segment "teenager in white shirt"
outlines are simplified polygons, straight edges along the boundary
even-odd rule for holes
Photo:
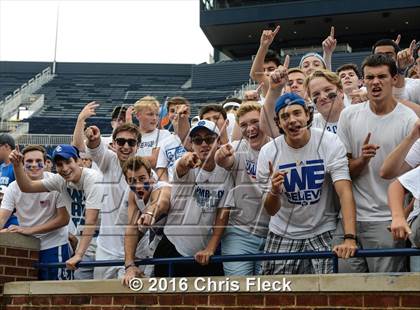
[[[214,158],[215,153],[219,144],[219,131],[215,123],[201,119],[190,131],[193,152],[186,153],[176,163],[174,174],[174,181],[172,185],[171,205],[164,230],[164,236],[155,252],[155,257],[169,257],[194,256],[197,263],[189,264],[174,265],[174,276],[210,276],[223,275],[223,268],[221,263],[209,263],[210,257],[215,254],[218,247],[228,220],[228,212],[225,208],[225,200],[232,185],[229,173],[224,169],[216,165]],[[168,276],[167,266],[158,264],[155,268],[155,276]]]
[[[83,225],[83,232],[74,255],[66,263],[67,268],[75,270],[77,263],[81,261],[91,241],[92,237],[95,233],[99,211],[102,207],[103,193],[100,182],[100,176],[96,171],[86,168],[81,168],[77,163],[79,157],[78,151],[74,146],[68,145],[59,145],[53,151],[52,158],[56,166],[58,174],[54,174],[50,177],[39,180],[32,180],[25,174],[21,159],[22,156],[17,149],[11,153],[10,157],[13,162],[17,183],[22,192],[35,193],[56,191],[68,196],[72,203],[70,212],[71,218],[75,226]]]
[[[41,240],[40,241],[39,263],[51,263],[64,262],[69,259],[71,255],[68,240],[68,231],[67,226],[70,217],[67,208],[70,208],[70,201],[62,194],[56,191],[45,193],[25,193],[21,191],[16,181],[14,181],[8,186],[1,205],[0,214],[0,228],[2,228],[7,219],[16,208],[16,215],[19,221],[19,226],[12,225],[2,231],[13,232],[17,232],[26,235],[31,235]],[[42,146],[36,145],[29,145],[22,150],[25,173],[32,180],[40,180],[52,177],[54,175],[44,171],[45,166],[46,152]],[[39,280],[66,280],[72,278],[72,273],[64,268],[39,269]]]
[[[259,154],[257,168],[257,180],[261,185],[265,195],[263,201],[264,206],[271,218],[264,252],[271,253],[315,251],[335,251],[339,257],[347,258],[354,255],[356,249],[355,232],[355,208],[348,168],[348,163],[344,147],[336,135],[316,129],[309,128],[312,116],[303,99],[292,93],[286,93],[277,100],[275,108],[278,124],[283,135],[264,145]],[[331,273],[333,269],[332,259],[313,259],[309,260],[279,261],[263,261],[263,274],[316,273]],[[345,232],[345,240],[339,245],[332,247],[333,234],[336,228],[337,214],[333,207],[333,185],[339,197]],[[269,98],[271,87],[285,83],[279,81],[275,84],[270,83]]]
[[[390,182],[379,177],[380,169],[386,157],[411,131],[417,118],[413,111],[395,100],[392,93],[393,87],[397,82],[397,70],[395,62],[388,56],[380,54],[375,54],[367,57],[363,62],[364,82],[368,93],[369,101],[348,107],[342,111],[339,121],[337,134],[345,146],[349,160],[349,166],[357,209],[357,228],[359,241],[362,248],[381,248],[404,247],[404,243],[394,241],[387,229],[391,222],[391,213],[388,207],[387,196],[387,190]],[[355,258],[345,261],[340,261],[340,270],[350,272],[396,272],[405,270],[404,258],[396,257],[382,257],[378,258]],[[337,237],[341,234],[340,227],[337,228]]]
[[[261,107],[260,103],[243,103],[236,113],[237,124],[244,139],[223,146],[216,152],[215,159],[217,164],[231,173],[234,183],[234,187],[227,198],[226,205],[230,210],[229,223],[222,240],[222,255],[258,254],[263,252],[270,218],[262,205],[262,194],[256,182],[257,162],[259,152],[262,146],[271,140],[260,128],[259,123]],[[252,275],[259,274],[262,263],[253,261],[245,262],[223,262],[225,275]]]
[[[140,276],[145,272],[145,266],[137,267],[134,262],[136,257],[136,249],[143,251],[149,249],[149,255],[153,257],[155,247],[149,244],[157,245],[162,235],[167,213],[169,209],[170,199],[170,189],[164,190],[165,186],[158,187],[152,175],[151,167],[147,160],[139,156],[135,156],[127,160],[122,168],[126,180],[130,187],[128,202],[128,217],[129,221],[125,233],[125,240],[124,244],[125,252],[125,275],[123,280],[123,284],[128,285],[130,281],[133,277]],[[162,209],[164,213],[159,215]]]
[[[312,124],[312,128],[317,128],[324,129],[335,134],[337,131],[337,124],[341,113],[344,108],[344,102],[343,104],[344,96],[343,88],[339,78],[335,73],[324,70],[317,70],[305,79],[305,88],[312,102],[315,103],[318,113],[315,114]]]
[[[134,105],[135,115],[139,122],[139,130],[142,136],[141,142],[137,151],[137,155],[146,157],[153,169],[156,167],[159,151],[161,144],[171,133],[167,130],[157,128],[159,120],[159,113],[160,105],[156,98],[151,96],[147,96],[138,100]]]

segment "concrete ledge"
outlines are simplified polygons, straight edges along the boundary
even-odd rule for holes
[[[0,233],[0,247],[4,247],[21,248],[31,250],[39,250],[40,248],[40,240],[36,238],[31,236],[27,236],[17,233]]]
[[[186,278],[184,289],[180,289],[179,282],[180,278],[173,279],[167,278],[161,281],[168,284],[175,280],[175,286],[169,285],[169,290],[152,290],[152,283],[157,279],[142,278],[143,286],[141,290],[135,291],[122,286],[120,280],[108,280],[98,281],[94,280],[76,281],[40,281],[10,282],[5,284],[4,295],[66,295],[109,294],[134,294],[139,293],[143,294],[172,293],[234,293],[273,292],[270,288],[262,289],[262,282],[271,284],[275,282],[280,283],[285,280],[290,281],[291,292],[415,292],[420,292],[420,273],[394,273],[390,274],[342,274],[320,275],[296,275],[274,276],[238,277]],[[216,285],[223,283],[217,290],[198,290],[197,280],[199,284],[199,288],[206,287],[207,281],[215,281]],[[239,284],[239,289],[232,289],[232,284],[236,280]],[[248,286],[251,283],[261,283],[261,285]],[[278,293],[288,294],[287,290]],[[174,291],[170,287],[175,287]]]

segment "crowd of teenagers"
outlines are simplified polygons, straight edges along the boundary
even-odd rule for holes
[[[87,104],[78,116],[71,145],[58,145],[49,156],[41,145],[28,145],[21,150],[9,134],[0,135],[1,186],[0,231],[32,235],[40,239],[40,262],[65,262],[66,268],[40,269],[39,279],[121,279],[125,285],[134,277],[145,276],[168,276],[168,265],[137,265],[136,261],[143,258],[194,257],[195,263],[174,265],[173,276],[255,275],[333,273],[333,259],[311,259],[250,261],[216,263],[211,260],[212,255],[232,255],[318,251],[334,251],[339,258],[339,272],[389,272],[420,271],[420,257],[353,257],[357,249],[420,247],[420,78],[420,51],[414,40],[407,49],[399,49],[399,39],[381,39],[373,45],[372,52],[361,65],[345,64],[332,73],[331,60],[337,41],[334,36],[334,27],[322,43],[324,56],[312,52],[302,56],[299,67],[289,68],[289,56],[282,61],[269,47],[281,28],[263,31],[250,74],[259,88],[244,93],[243,98],[230,98],[219,104],[210,104],[202,107],[198,116],[190,116],[190,102],[184,97],[171,97],[166,101],[169,123],[165,130],[160,124],[160,103],[152,96],[143,97],[130,106],[117,106],[112,113],[112,136],[103,136],[97,126],[85,126],[100,104],[94,101]],[[78,262],[124,259],[125,266],[78,268]]]

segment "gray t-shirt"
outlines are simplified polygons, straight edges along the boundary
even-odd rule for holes
[[[235,141],[231,144],[235,150],[235,163],[231,170],[234,183],[234,187],[227,199],[226,206],[230,208],[229,225],[233,226],[261,237],[266,237],[268,230],[268,226],[270,217],[263,206],[262,201],[262,193],[256,181],[257,164],[259,151],[252,149],[247,140],[243,139],[240,141]]]
[[[192,256],[206,247],[211,237],[218,207],[225,207],[225,200],[232,185],[230,174],[224,169],[216,165],[215,169],[210,172],[200,168],[190,169],[188,173],[182,177],[178,176],[175,168],[171,196],[171,208],[169,212],[164,230],[166,236],[175,246],[178,252],[184,256]]]
[[[387,180],[380,177],[379,172],[382,165],[385,159],[395,148],[410,132],[417,118],[416,114],[410,109],[400,103],[397,104],[393,111],[385,115],[377,115],[372,112],[369,105],[369,101],[354,105],[343,110],[340,116],[337,134],[345,146],[347,153],[351,153],[353,158],[361,157],[363,144],[369,132],[371,135],[369,143],[381,146],[376,152],[376,156],[372,158],[360,175],[353,179],[353,192],[356,204],[357,216],[357,221],[386,221],[391,220],[391,214],[387,200],[387,189],[392,180]]]
[[[276,234],[291,239],[307,239],[328,231],[335,229],[337,220],[337,212],[334,207],[333,200],[333,189],[331,181],[335,182],[339,180],[350,180],[348,165],[345,148],[336,135],[327,131],[323,134],[321,129],[310,128],[311,138],[306,145],[298,149],[290,147],[285,140],[284,135],[278,137],[264,146],[261,150],[258,159],[257,180],[265,193],[271,190],[271,181],[269,177],[269,160],[273,163],[274,171],[278,170],[287,172],[284,183],[284,191],[281,195],[281,206],[279,210],[270,220],[269,229]]]

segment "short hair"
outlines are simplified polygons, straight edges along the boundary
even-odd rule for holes
[[[237,111],[235,117],[237,123],[239,124],[239,118],[248,113],[252,111],[256,111],[260,113],[262,108],[260,104],[258,102],[254,101],[247,101],[243,103]]]
[[[281,63],[280,57],[278,53],[271,49],[268,49],[266,54],[264,58],[264,63],[273,62],[278,66],[282,64]]]
[[[305,76],[304,72],[299,68],[297,67],[292,68],[288,69],[288,73],[287,71],[288,74],[295,73],[300,73]]]
[[[339,75],[341,71],[349,70],[353,70],[359,79],[361,79],[363,78],[361,73],[357,65],[352,63],[348,63],[341,66],[336,70],[337,75]]]
[[[139,156],[134,156],[132,157],[131,157],[123,164],[122,169],[124,175],[127,176],[127,171],[129,170],[136,171],[140,169],[142,167],[144,167],[149,175],[150,177],[152,168],[148,160],[143,157]]]
[[[186,105],[190,106],[190,102],[185,98],[180,96],[176,96],[168,99],[167,104],[167,108],[169,109],[172,105],[176,106],[177,105]]]
[[[136,113],[141,111],[142,109],[146,108],[155,109],[159,110],[160,106],[159,102],[155,97],[151,96],[145,96],[135,102],[134,107]]]
[[[116,138],[118,134],[118,133],[122,132],[127,131],[134,134],[136,136],[137,144],[140,144],[141,140],[141,134],[139,129],[138,126],[132,123],[126,123],[122,124],[115,129],[112,134],[112,139],[114,142]]]
[[[372,54],[376,53],[375,52],[376,47],[381,46],[392,46],[394,49],[394,51],[396,54],[401,50],[398,44],[396,42],[391,39],[381,39],[376,42],[375,43],[372,48]]]
[[[397,73],[397,69],[396,62],[390,57],[386,55],[382,54],[372,54],[365,58],[362,65],[362,69],[364,71],[365,66],[373,67],[383,66],[382,65],[388,66],[391,76],[394,77]]]
[[[217,104],[211,104],[201,108],[199,114],[200,119],[203,119],[203,115],[209,112],[213,111],[221,113],[221,114],[225,121],[227,118],[227,114],[226,112],[221,105]]]
[[[304,82],[304,87],[308,94],[310,94],[309,89],[309,84],[313,79],[318,78],[323,78],[327,80],[330,83],[336,86],[338,90],[343,90],[343,87],[340,79],[338,75],[328,70],[315,70],[311,75],[307,76]]]
[[[116,106],[113,110],[111,115],[111,119],[117,119],[121,117],[121,115],[123,115],[125,120],[125,114],[127,110],[127,107],[123,106]]]
[[[38,151],[42,153],[43,155],[43,160],[46,161],[47,157],[47,153],[45,148],[43,146],[39,145],[27,145],[22,151],[23,156],[28,153],[34,151]]]

